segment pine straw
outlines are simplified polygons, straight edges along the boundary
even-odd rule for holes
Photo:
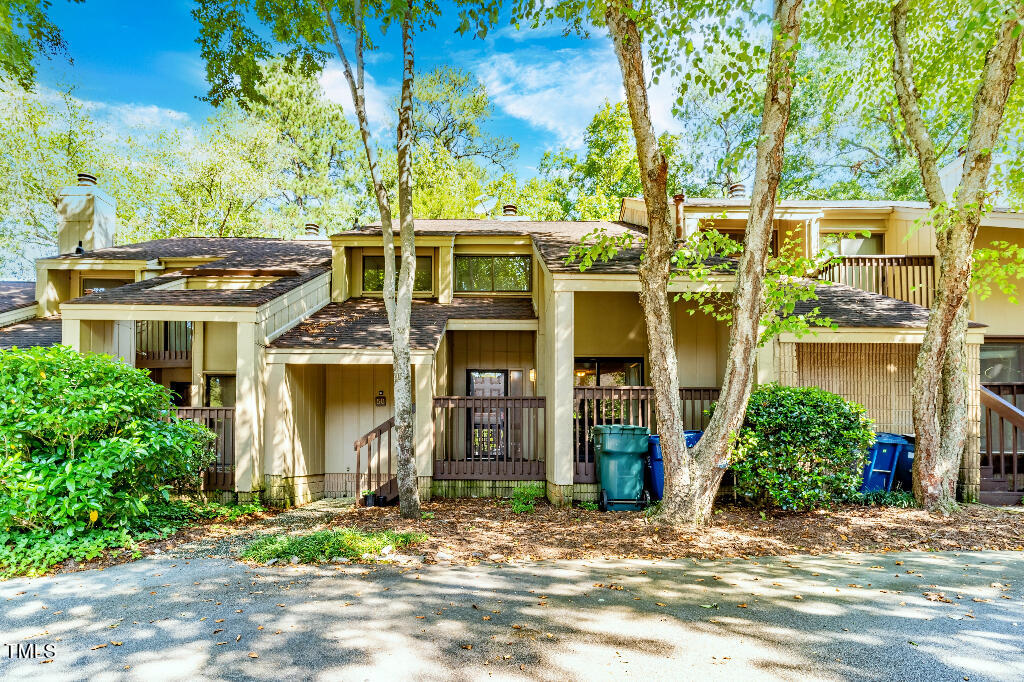
[[[953,517],[929,513],[919,509],[851,506],[808,513],[775,513],[763,518],[758,510],[729,504],[718,508],[709,527],[698,530],[673,530],[639,512],[602,512],[554,507],[541,501],[534,514],[512,514],[508,505],[482,499],[439,501],[423,504],[423,511],[433,513],[434,519],[402,520],[396,508],[354,508],[339,512],[330,525],[428,534],[429,540],[416,546],[416,553],[425,553],[428,560],[438,551],[450,552],[457,562],[484,560],[495,554],[518,559],[651,558],[713,558],[844,552],[994,550],[1024,551],[1024,514],[1021,509],[968,505]]]

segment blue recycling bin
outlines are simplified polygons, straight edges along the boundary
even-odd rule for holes
[[[664,487],[664,466],[660,441],[660,436],[655,434],[649,437],[649,452],[647,468],[648,487],[654,500],[662,500]],[[684,432],[686,447],[694,447],[702,435],[703,431],[692,430]]]
[[[898,490],[902,490],[910,492],[913,490],[913,476],[912,471],[916,441],[915,435],[903,435],[907,441],[907,445],[902,449],[897,460],[893,485],[891,489]]]
[[[910,443],[907,439],[896,434],[886,433],[877,433],[875,443],[868,454],[868,460],[863,471],[863,481],[860,491],[864,492],[887,491],[891,490],[900,456]]]

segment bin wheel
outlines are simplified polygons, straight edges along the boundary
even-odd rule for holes
[[[645,488],[642,493],[642,508],[649,508],[652,504],[652,499],[650,491]]]
[[[608,496],[606,491],[603,488],[600,492],[599,503],[599,507],[600,511],[604,512],[608,512]]]

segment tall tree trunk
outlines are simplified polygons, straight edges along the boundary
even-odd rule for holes
[[[742,424],[749,395],[763,309],[763,285],[782,164],[784,140],[790,112],[792,75],[802,15],[802,0],[780,0],[775,7],[775,22],[778,28],[772,44],[760,138],[757,147],[757,163],[745,249],[738,266],[737,290],[734,296],[729,358],[721,397],[711,423],[694,452],[686,449],[679,393],[679,378],[668,291],[670,260],[675,250],[675,227],[668,208],[667,163],[661,151],[651,121],[644,70],[642,44],[637,25],[628,15],[634,11],[628,0],[620,4],[613,1],[607,6],[605,19],[613,39],[622,75],[637,148],[648,218],[648,240],[640,269],[641,301],[647,325],[652,384],[655,391],[656,411],[665,465],[665,486],[660,517],[672,524],[700,524],[707,521],[728,459],[732,435]]]
[[[909,0],[898,0],[891,10],[891,28],[894,46],[892,70],[897,99],[907,134],[915,150],[926,195],[933,210],[939,258],[937,290],[916,365],[913,392],[913,414],[917,443],[913,470],[915,498],[926,508],[936,508],[955,502],[955,488],[967,433],[965,344],[967,324],[966,306],[972,273],[974,244],[984,205],[988,175],[1009,92],[1015,81],[1020,49],[1019,16],[1024,13],[1024,6],[1017,4],[1000,25],[995,44],[986,55],[982,79],[975,97],[963,174],[952,207],[940,183],[937,154],[920,110],[907,31]]]
[[[416,262],[412,197],[412,153],[414,56],[411,21],[411,10],[407,10],[402,21],[403,73],[397,137],[398,193],[400,222],[401,264],[398,283],[397,304],[392,323],[396,426],[399,448],[397,474],[401,515],[406,518],[417,518],[421,516],[414,446],[414,415],[410,353],[410,321]]]
[[[612,36],[623,79],[637,149],[648,219],[648,233],[643,260],[639,268],[640,300],[644,312],[648,335],[650,372],[665,470],[662,516],[671,522],[679,522],[687,517],[686,502],[691,485],[690,458],[686,448],[679,390],[678,369],[668,289],[671,258],[675,249],[675,230],[669,207],[667,186],[668,163],[659,145],[651,120],[641,41],[637,25],[628,15],[633,9],[628,0],[621,4],[616,0],[611,0],[606,7],[606,22]]]
[[[398,438],[398,475],[400,506],[403,516],[419,517],[419,500],[413,443],[414,421],[409,343],[412,291],[415,272],[415,250],[411,203],[411,94],[413,74],[413,53],[409,11],[404,15],[402,25],[403,61],[402,101],[400,106],[398,140],[400,235],[402,250],[401,280],[396,291],[395,252],[392,211],[387,191],[382,179],[368,120],[365,98],[365,65],[363,55],[365,28],[361,0],[353,0],[353,15],[355,34],[355,71],[347,57],[332,13],[325,1],[321,0],[320,4],[351,92],[381,221],[384,252],[384,270],[383,297],[393,341],[393,361],[396,429]]]

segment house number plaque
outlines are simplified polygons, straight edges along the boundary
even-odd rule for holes
[[[383,391],[378,391],[378,393],[375,397],[375,407],[385,407],[387,404],[386,396],[384,395]]]

